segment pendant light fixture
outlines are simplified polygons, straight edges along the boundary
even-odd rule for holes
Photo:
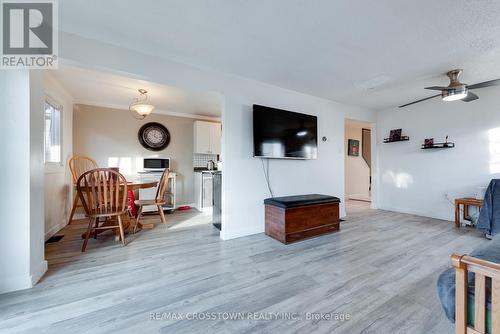
[[[134,99],[132,103],[130,104],[129,109],[133,114],[136,119],[140,119],[141,120],[143,119],[150,114],[151,114],[155,107],[151,104],[147,103],[148,102],[148,98],[147,91],[144,89],[138,89],[140,96]]]

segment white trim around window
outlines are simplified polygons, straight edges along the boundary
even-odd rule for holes
[[[44,158],[45,166],[51,169],[51,166],[56,167],[64,166],[63,155],[63,106],[54,99],[46,95],[44,103]],[[52,108],[52,115],[49,111],[48,107]],[[47,133],[48,130],[51,133]]]

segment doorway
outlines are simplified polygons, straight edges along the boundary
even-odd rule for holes
[[[75,174],[79,176],[85,171],[98,167],[113,168],[124,176],[128,183],[129,196],[130,215],[124,215],[126,234],[125,239],[132,241],[139,238],[147,238],[147,233],[159,234],[161,230],[201,227],[205,226],[215,234],[220,235],[219,230],[212,226],[213,218],[211,211],[205,212],[197,204],[198,194],[206,203],[203,208],[212,207],[212,179],[221,156],[221,121],[223,101],[219,93],[193,91],[123,76],[109,72],[104,72],[62,64],[57,71],[44,71],[43,90],[48,95],[44,110],[45,122],[45,151],[45,240],[49,240],[46,247],[47,258],[51,259],[50,254],[58,254],[62,247],[74,247],[74,251],[79,251],[82,243],[81,236],[87,231],[88,223],[81,205],[73,207],[76,191],[69,161],[73,156],[88,157],[87,161],[94,160],[93,164],[81,163]],[[136,234],[133,227],[139,208],[135,200],[156,202],[158,184],[166,167],[170,170],[166,192],[161,209],[166,213],[167,224],[162,224],[163,220],[157,205],[142,205],[139,229]],[[136,116],[124,102],[137,100],[137,88],[146,88],[156,109],[144,119]],[[159,136],[165,137],[166,146],[154,151],[146,145],[141,128],[159,128]],[[88,249],[97,249],[104,246],[117,244],[112,231],[104,231],[98,238],[88,241]],[[203,177],[203,187],[196,181]],[[91,89],[96,87],[96,77],[99,89]]]
[[[345,197],[347,201],[356,201],[371,202],[372,198],[372,128],[371,123],[360,121],[346,119],[345,122],[345,187]]]

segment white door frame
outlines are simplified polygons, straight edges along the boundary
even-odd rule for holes
[[[370,207],[373,209],[377,209],[378,205],[378,201],[379,195],[378,191],[379,187],[378,168],[378,160],[377,127],[375,122],[369,120],[357,119],[346,117],[344,119],[344,141],[343,162],[345,167],[345,162],[346,156],[345,154],[346,150],[345,131],[345,127],[346,121],[362,122],[370,124],[371,134],[371,203]],[[345,175],[347,172],[344,167],[344,176],[343,180],[344,184],[344,194],[345,192]]]

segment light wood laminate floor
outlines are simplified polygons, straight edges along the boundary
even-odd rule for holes
[[[81,241],[79,235],[84,228],[84,221],[77,222],[61,231],[66,236],[59,242],[47,245],[46,257],[49,262],[49,271],[38,285],[32,289],[0,295],[0,333],[7,333],[204,333],[453,333],[453,326],[444,318],[436,293],[436,279],[440,272],[449,266],[449,255],[453,252],[469,252],[480,243],[489,242],[471,228],[456,229],[451,222],[403,214],[368,209],[368,203],[349,203],[347,220],[342,223],[340,232],[285,246],[262,234],[221,242],[216,231],[209,223],[209,216],[187,212],[168,215],[169,229],[164,224],[128,237],[128,245],[124,248],[111,237],[104,236],[90,240],[87,253],[80,253]],[[194,318],[227,317],[226,312],[245,312],[241,320],[206,319],[202,320],[180,320],[181,316]],[[351,320],[307,319],[308,313],[326,317],[337,314],[349,315]],[[252,318],[276,316],[290,318],[276,320],[250,319],[248,312],[255,312]]]

